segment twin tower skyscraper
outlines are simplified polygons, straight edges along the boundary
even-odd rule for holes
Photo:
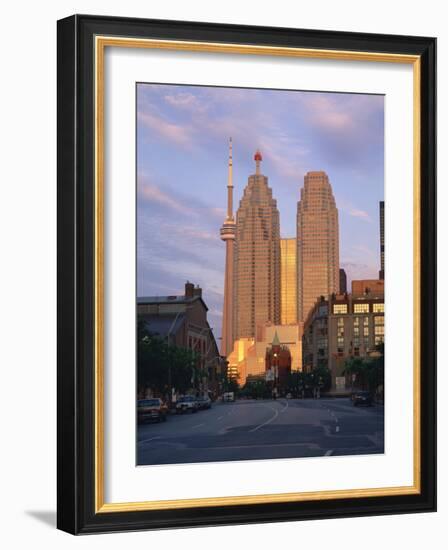
[[[226,244],[223,317],[221,354],[226,357],[232,352],[235,341],[241,338],[254,338],[259,325],[271,324],[279,325],[281,320],[281,276],[280,217],[276,201],[268,184],[268,178],[261,173],[262,156],[259,150],[254,154],[255,174],[250,175],[235,216],[233,212],[233,172],[232,141],[230,138],[229,149],[227,194],[227,216],[220,230],[221,238]],[[297,207],[296,264],[297,283],[294,297],[297,301],[297,322],[304,321],[309,311],[319,296],[339,292],[339,238],[338,213],[330,183],[325,172],[307,172]]]

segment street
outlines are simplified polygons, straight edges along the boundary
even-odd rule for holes
[[[231,403],[215,403],[211,409],[191,414],[169,416],[166,422],[158,424],[144,424],[138,426],[137,465],[210,462],[234,460],[244,460],[384,453],[384,408],[380,405],[369,407],[354,407],[348,398],[340,399],[242,400]]]

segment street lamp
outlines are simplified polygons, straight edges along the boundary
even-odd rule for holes
[[[275,351],[273,355],[274,359],[273,365],[274,373],[274,386],[273,390],[274,398],[275,400],[277,398],[278,384],[278,355]]]

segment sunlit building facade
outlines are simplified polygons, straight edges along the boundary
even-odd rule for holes
[[[304,182],[297,208],[297,267],[298,321],[304,321],[317,299],[321,296],[327,298],[331,294],[339,291],[339,233],[338,212],[329,178],[324,171],[309,172],[305,175]]]
[[[350,357],[375,357],[378,353],[379,346],[384,343],[384,287],[378,286],[366,294],[351,295],[347,294],[333,294],[327,299],[318,299],[310,311],[304,324],[303,341],[303,371],[310,372],[319,366],[329,366],[332,378],[332,392],[344,392],[350,390],[352,381],[345,373],[345,362]]]
[[[266,349],[271,346],[276,336],[280,343],[280,345],[288,348],[290,356],[291,369],[296,371],[302,369],[302,346],[303,324],[298,324],[280,325],[266,324],[257,327],[255,338],[242,338],[235,341],[233,351],[228,357],[229,370],[238,371],[238,381],[241,387],[245,384],[247,377],[253,377],[264,376],[266,361]]]
[[[256,173],[250,176],[236,215],[236,229],[234,275],[234,315],[233,334],[234,340],[254,337],[257,325],[271,322],[276,324],[280,323],[280,245],[279,212],[266,176],[262,175],[260,171],[261,154],[257,151],[254,157],[256,164]]]
[[[285,238],[280,240],[281,272],[281,324],[284,325],[293,323],[297,324],[297,242],[295,238]]]

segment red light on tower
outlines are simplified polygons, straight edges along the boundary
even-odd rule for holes
[[[254,158],[256,165],[256,175],[259,175],[260,173],[260,162],[262,161],[262,157],[261,153],[257,148],[257,150],[255,153]]]

